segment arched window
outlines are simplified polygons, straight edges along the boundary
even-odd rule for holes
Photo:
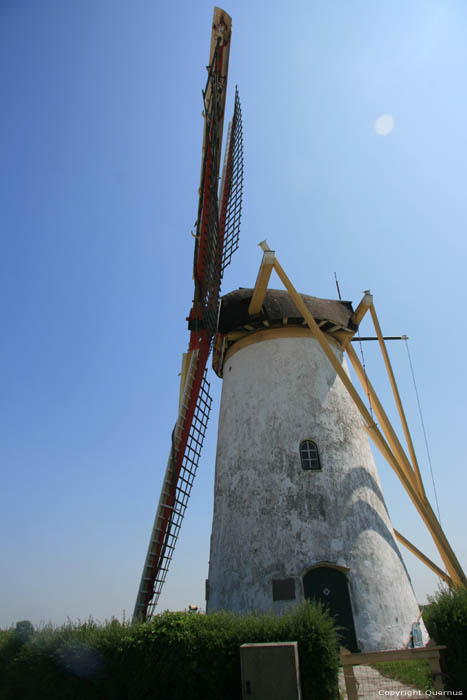
[[[320,470],[321,468],[318,450],[317,446],[315,442],[311,440],[303,440],[300,445],[300,455],[302,468],[305,470]]]

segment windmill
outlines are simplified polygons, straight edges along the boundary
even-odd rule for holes
[[[254,288],[242,288],[219,298],[222,274],[238,244],[243,170],[240,104],[236,93],[234,114],[227,140],[225,163],[219,196],[217,192],[231,25],[229,15],[215,8],[207,84],[204,92],[205,120],[199,208],[196,228],[194,266],[195,295],[189,318],[190,344],[182,363],[179,416],[172,437],[172,445],[135,608],[135,619],[148,619],[154,611],[167,572],[195,476],[211,404],[205,375],[208,356],[213,349],[213,369],[223,380],[217,447],[213,522],[206,596],[208,612],[215,609],[282,611],[304,599],[317,597],[329,607],[345,631],[345,644],[351,651],[402,648],[417,629],[424,641],[427,637],[409,578],[396,541],[401,542],[450,585],[466,584],[465,576],[426,497],[412,441],[371,294],[366,293],[354,311],[350,302],[317,298],[298,293],[265,240],[262,244],[263,256]],[[447,571],[443,571],[391,526],[368,436],[393,468],[432,536]],[[351,344],[367,311],[372,318],[402,424],[409,454],[403,447]],[[344,355],[348,358],[372,404],[369,410],[351,381]],[[286,290],[267,288],[274,270]]]
[[[179,415],[172,434],[170,453],[135,606],[134,619],[148,619],[152,615],[164,583],[185,512],[198,465],[210,411],[211,401],[206,374],[206,366],[216,332],[221,281],[223,273],[238,245],[242,198],[243,164],[242,126],[240,100],[236,90],[233,118],[229,126],[221,184],[218,189],[231,33],[231,17],[221,9],[214,8],[207,82],[203,91],[204,113],[204,127],[199,202],[196,226],[193,272],[194,286],[193,304],[188,319],[190,335],[188,352],[183,354],[180,387]]]
[[[413,636],[428,640],[407,571],[395,540],[406,546],[449,585],[466,585],[465,576],[426,497],[403,408],[371,294],[367,291],[355,311],[350,302],[317,298],[298,293],[266,241],[262,242],[263,256],[254,289],[241,288],[226,295],[221,300],[214,369],[223,379],[217,446],[213,520],[207,588],[207,609],[282,611],[304,599],[319,599],[329,608],[344,631],[344,645],[353,652],[403,648]],[[441,569],[391,526],[368,436],[393,468],[425,523],[437,547],[447,571]],[[362,319],[370,311],[408,445],[406,453],[352,345]],[[350,379],[345,353],[372,404],[369,411]],[[267,288],[273,270],[286,290]]]

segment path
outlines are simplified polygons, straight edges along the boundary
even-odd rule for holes
[[[388,678],[382,675],[375,669],[369,666],[362,665],[360,666],[354,666],[354,673],[357,683],[357,694],[359,700],[376,700],[387,699],[404,700],[425,699],[431,697],[424,692],[394,679]],[[347,700],[344,677],[342,667],[339,672],[339,687],[341,696]]]

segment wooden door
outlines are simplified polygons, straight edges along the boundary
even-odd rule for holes
[[[359,651],[357,643],[352,609],[346,573],[331,567],[320,566],[312,569],[304,576],[303,581],[305,598],[319,600],[329,609],[338,626],[340,626],[341,644],[351,652],[355,653]]]

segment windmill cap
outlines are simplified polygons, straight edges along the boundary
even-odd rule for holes
[[[250,288],[241,288],[222,296],[219,320],[219,331],[224,334],[243,328],[247,325],[264,327],[264,320],[273,325],[281,325],[286,318],[288,325],[302,325],[304,320],[288,293],[283,290],[267,289],[261,311],[257,316],[249,316],[248,309],[254,290]],[[317,298],[312,296],[301,294],[302,299],[316,321],[322,321],[326,323],[320,325],[323,331],[327,331],[327,325],[340,327],[355,330],[356,326],[351,321],[353,310],[351,302]]]

